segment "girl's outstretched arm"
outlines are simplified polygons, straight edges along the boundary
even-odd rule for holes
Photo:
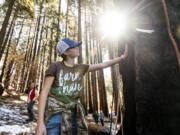
[[[113,59],[102,63],[94,64],[89,66],[89,71],[88,69],[89,72],[101,69],[111,66],[119,62],[124,59],[128,56],[128,49],[127,45],[125,45],[125,49],[124,54],[119,57]]]

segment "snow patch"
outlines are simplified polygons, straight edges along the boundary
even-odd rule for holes
[[[22,126],[16,125],[3,125],[5,126],[0,126],[0,134],[1,132],[12,133],[8,135],[15,135],[20,133],[29,132],[30,132],[30,128],[26,127],[21,125]]]
[[[13,113],[14,111],[4,108],[6,107],[4,106],[1,108],[0,109],[1,112],[9,113]]]

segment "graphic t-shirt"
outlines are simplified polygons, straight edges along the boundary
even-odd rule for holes
[[[45,76],[54,76],[55,78],[49,93],[47,103],[47,107],[46,111],[48,111],[48,116],[49,116],[58,112],[64,111],[65,110],[65,106],[64,105],[75,102],[79,99],[80,94],[83,89],[82,79],[86,72],[88,71],[89,65],[82,64],[78,64],[73,67],[69,67],[67,66],[62,62],[54,62],[56,63],[52,63],[47,70]]]

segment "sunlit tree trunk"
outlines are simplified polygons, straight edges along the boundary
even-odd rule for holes
[[[118,80],[119,71],[118,73],[117,71],[118,65],[114,65],[116,66],[112,66],[111,69],[111,75],[113,82],[112,80],[113,94],[113,99],[115,111],[116,114],[117,112],[117,106],[118,100],[121,100],[119,99],[118,98],[118,94],[119,94],[118,90],[119,92],[118,85],[120,80]],[[108,44],[109,55],[110,59],[114,59],[112,58],[117,57],[117,49],[119,48],[115,47],[115,42],[108,43],[109,45]],[[116,56],[115,54],[116,52]]]
[[[98,71],[92,71],[91,74],[91,78],[92,92],[93,96],[92,94],[93,100],[93,111],[98,111],[98,97],[97,82],[97,73],[96,72]],[[95,63],[97,63],[97,57],[96,52],[92,54],[95,55],[92,57],[92,61],[93,65]],[[92,49],[96,48],[95,47],[95,41],[94,40],[91,42],[94,42],[90,45],[92,45],[91,50],[91,52],[93,52]]]
[[[93,71],[91,74],[91,80],[92,90],[93,94],[92,92],[93,96],[92,94],[93,100],[93,111],[97,111],[98,109],[98,100],[97,89],[96,76],[96,71]]]
[[[61,0],[59,0],[58,3],[58,11],[57,24],[57,32],[56,39],[56,43],[60,40],[60,32],[61,34],[60,27],[61,13]],[[54,47],[54,61],[56,61],[57,57],[56,49],[56,45]]]
[[[46,47],[46,43],[42,49],[41,63],[39,64],[41,64],[41,68],[40,73],[41,74],[39,78],[40,79],[39,84],[39,89],[42,90],[42,86],[44,79],[45,67],[44,69],[45,65],[45,57]]]
[[[31,60],[31,53],[33,48],[33,44],[31,42],[33,42],[33,40],[30,42],[30,36],[32,28],[33,27],[30,27],[29,32],[28,41],[27,46],[28,44],[28,49],[26,54],[25,57],[25,69],[26,73],[25,71],[23,79],[24,81],[24,85],[22,89],[23,90],[25,91],[27,87],[28,87],[31,85],[27,82],[29,82],[28,79],[29,78],[30,66],[31,62],[30,64]]]
[[[87,25],[86,29],[87,27],[87,31],[89,31],[87,36],[89,36],[88,41],[87,39],[88,47],[86,44],[86,54],[88,57],[88,63],[91,64],[93,63],[93,59],[94,53],[92,50],[93,49],[92,44],[92,32],[91,32],[92,30],[90,24],[90,23],[85,25]],[[87,76],[88,80],[88,88],[89,102],[88,100],[89,108],[89,113],[93,113],[94,112],[94,108],[93,104],[94,106],[93,100],[94,102],[93,95],[94,97],[93,93],[93,89],[92,82],[93,84],[92,79],[93,81],[92,76],[92,72],[90,72],[90,74],[89,72]],[[91,18],[86,17],[87,22],[90,22],[91,20]],[[90,52],[92,53],[89,53]]]
[[[17,39],[16,46],[18,47],[19,46],[19,42],[21,38],[22,30],[23,30],[24,22],[25,18],[23,18],[22,23],[19,34]]]
[[[53,36],[53,29],[51,27],[51,31],[50,35],[51,41],[49,41],[49,63],[53,62],[52,61],[52,57],[53,51],[54,50],[53,47],[53,40],[52,42]]]
[[[68,37],[68,22],[69,18],[68,20],[69,8],[69,2],[70,4],[69,0],[67,0],[67,9],[66,16],[65,29],[65,37]]]
[[[9,37],[12,27],[12,26],[14,23],[17,17],[17,11],[19,10],[15,10],[15,12],[13,16],[13,18],[11,22],[11,24],[8,31],[6,35],[6,37],[2,45],[2,48],[0,48],[0,60],[1,60],[5,49],[9,38],[11,37]]]
[[[16,46],[17,48],[19,45],[19,41],[21,37],[22,32],[24,24],[25,17],[24,19],[23,17],[22,24],[20,30],[19,35],[17,39]],[[22,72],[20,72],[20,74],[17,80],[16,87],[15,85],[15,89],[17,92],[20,87],[21,81],[21,76]],[[21,70],[20,68],[18,71]],[[22,69],[23,69],[23,68],[22,67]]]
[[[81,35],[82,37],[81,33],[82,29],[81,31],[81,0],[78,0],[78,41],[81,41],[82,39],[82,38]],[[81,63],[82,63],[82,46],[80,46],[80,56],[78,58],[78,62]]]
[[[9,1],[8,5],[8,9],[6,13],[6,15],[1,28],[0,33],[0,48],[1,48],[3,43],[6,32],[6,31],[8,24],[12,11],[15,1],[16,0],[9,0],[8,3]]]
[[[39,15],[37,23],[37,28],[36,32],[35,41],[33,45],[34,46],[33,49],[34,47],[32,57],[32,61],[34,61],[36,57],[37,49],[39,38],[40,25],[41,19],[41,15]]]
[[[38,57],[37,59],[38,48],[40,40],[39,41],[41,32],[40,30],[41,26],[42,11],[43,5],[44,0],[40,5],[40,13],[37,19],[36,28],[36,33],[34,38],[33,47],[31,55],[32,55],[31,60],[29,67],[29,75],[27,79],[28,79],[28,83],[36,83],[36,77],[38,65]]]
[[[30,36],[32,28],[32,26],[30,26],[29,31],[27,43],[27,45],[24,58],[23,62],[23,66],[22,70],[21,79],[20,92],[24,92],[26,89],[25,85],[26,86],[25,84],[27,84],[25,80],[26,80],[26,76],[28,72],[28,58],[30,54],[30,51],[31,45],[29,44],[30,40]]]
[[[88,112],[91,113],[93,113],[93,106],[92,95],[91,82],[90,78],[90,74],[88,73],[87,77],[88,81],[88,98],[89,96],[88,100],[89,108]]]
[[[99,92],[100,110],[102,110],[104,112],[105,116],[108,116],[109,112],[108,110],[107,95],[105,86],[104,73],[102,68],[101,70],[99,70],[98,78]],[[102,50],[101,46],[97,43],[98,57],[98,63],[102,63],[103,62],[102,57]]]
[[[13,25],[10,31],[11,31],[10,34],[10,38],[8,42],[7,49],[5,55],[5,59],[4,60],[2,69],[0,77],[0,84],[2,82],[5,70],[5,69],[7,65],[7,61],[9,53],[9,49],[11,44],[11,41],[14,30],[14,27],[15,25],[13,21],[12,25]],[[10,27],[11,27],[11,26],[10,25]]]
[[[25,91],[24,87],[25,83],[25,72],[28,72],[24,69],[26,69],[26,65],[27,61],[26,62],[27,58],[26,60],[28,53],[28,45],[27,45],[25,54],[22,66],[21,80],[20,83],[20,92],[24,92]]]
[[[88,42],[87,25],[87,19],[86,8],[85,6],[85,10],[84,17],[85,19],[84,24],[85,28],[84,26],[85,36],[85,59],[84,60],[86,64],[89,64],[89,60],[88,45],[89,45]],[[85,102],[84,100],[85,104],[86,105],[84,105],[87,113],[89,110],[86,109],[88,109],[89,97],[90,97],[89,94],[89,88],[90,90],[89,84],[89,80],[90,82],[89,77],[89,72],[86,76],[85,83],[85,88],[84,92]]]
[[[36,52],[36,57],[38,57],[42,46],[41,43],[42,43],[42,39],[44,27],[44,25],[43,25],[45,22],[46,15],[44,13],[42,24],[40,31],[39,39],[38,43],[37,54]]]
[[[13,66],[15,64],[14,60],[10,60],[8,63],[7,69],[4,82],[4,86],[5,90],[7,90],[9,86],[10,80],[11,77],[14,69]]]

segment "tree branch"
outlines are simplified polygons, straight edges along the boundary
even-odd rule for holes
[[[174,38],[170,27],[170,23],[168,14],[167,9],[166,3],[165,0],[161,0],[162,2],[165,15],[167,30],[171,41],[176,54],[177,59],[179,67],[180,67],[180,54],[177,43]]]

